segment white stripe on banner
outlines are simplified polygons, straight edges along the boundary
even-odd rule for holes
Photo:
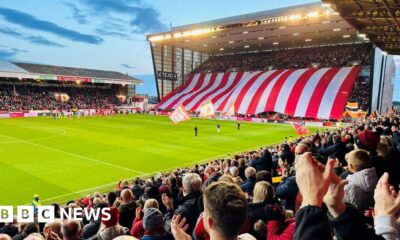
[[[289,71],[290,70],[286,70],[284,71],[283,71],[274,78],[268,85],[265,89],[259,101],[256,109],[256,113],[260,113],[264,112],[267,102],[269,96],[274,86],[277,81],[282,75],[283,74],[287,71]]]
[[[220,94],[228,89],[233,86],[234,83],[234,81],[238,73],[236,72],[232,72],[231,74],[230,72],[228,79],[228,83],[224,87],[213,94],[205,101],[210,100],[211,100]],[[215,104],[213,101],[214,109],[218,109],[219,106],[228,95],[229,97],[229,93],[233,91],[235,88],[234,86],[232,89],[232,90],[227,93],[223,96],[218,99],[216,99]],[[247,72],[243,74],[242,79],[246,74],[246,77],[248,73]],[[200,108],[201,107],[196,108],[199,110]]]
[[[350,72],[352,68],[350,67],[344,67],[339,70],[339,71],[333,78],[330,82],[324,94],[320,104],[317,117],[320,119],[329,119],[333,104],[341,86],[346,78]]]
[[[171,104],[174,101],[184,94],[185,94],[191,91],[195,86],[200,76],[200,74],[196,74],[192,79],[188,86],[180,92],[174,95],[161,105],[160,108],[165,108]]]
[[[220,85],[223,75],[223,73],[218,73],[214,82],[212,86],[204,91],[198,95],[188,104],[187,103],[186,109],[189,110],[198,102],[202,100],[203,96],[204,96],[210,92],[214,90]]]
[[[246,77],[242,77],[236,88],[234,88],[233,92],[228,100],[225,105],[222,112],[226,112],[230,106],[231,104],[229,103],[234,103],[236,100],[238,96],[243,89],[247,82],[256,75],[260,73],[260,71],[256,71],[251,73]]]
[[[210,81],[211,75],[212,75],[211,73],[207,73],[204,78],[204,80],[202,84],[197,90],[189,92],[191,93],[189,94],[188,94],[180,99],[172,108],[176,108],[179,107],[180,104],[182,104],[188,99],[198,93],[204,90],[207,86]],[[186,107],[185,105],[185,109],[187,109]]]
[[[250,87],[243,99],[240,107],[239,108],[238,113],[242,114],[246,114],[248,108],[254,96],[254,95],[259,88],[262,83],[273,73],[277,70],[271,70],[264,73],[257,78]]]
[[[310,78],[304,88],[299,99],[294,116],[299,117],[304,117],[306,113],[309,102],[318,83],[321,80],[322,76],[331,68],[322,68],[318,70],[310,77]]]
[[[299,80],[303,73],[307,71],[309,69],[300,69],[291,73],[286,80],[283,85],[278,95],[274,110],[275,112],[284,113],[290,94],[294,86],[298,80]]]

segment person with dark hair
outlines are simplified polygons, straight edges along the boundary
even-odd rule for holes
[[[28,236],[33,233],[39,233],[40,231],[40,229],[38,224],[33,222],[29,222],[31,223],[28,223],[24,226],[22,231],[21,233],[14,236],[13,239],[14,240],[22,240]]]
[[[250,166],[254,167],[255,168],[257,172],[264,170],[271,172],[272,166],[272,155],[269,151],[268,149],[265,149],[262,154],[261,157],[257,158],[254,160],[250,162]]]
[[[63,222],[61,233],[62,231],[63,240],[79,240],[82,232],[80,223],[77,221],[72,220],[68,220]]]
[[[144,191],[143,187],[140,183],[140,179],[138,178],[136,178],[132,187],[131,190],[133,193],[136,199],[138,199],[143,195]]]
[[[107,196],[107,202],[109,206],[113,206],[114,203],[117,199],[117,193],[114,191],[112,191],[108,193]]]
[[[204,190],[204,210],[203,221],[205,229],[209,236],[209,240],[230,239],[241,239],[239,235],[244,224],[245,224],[247,216],[247,204],[246,197],[242,190],[235,184],[222,181],[222,182],[213,183]],[[172,224],[172,232],[175,239],[188,240],[192,238],[184,232],[188,227],[186,223],[186,219],[179,215],[173,217]],[[255,239],[255,238],[246,233],[247,237],[244,239]]]

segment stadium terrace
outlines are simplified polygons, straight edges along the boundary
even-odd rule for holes
[[[400,53],[400,2],[392,0],[357,0],[339,1],[323,0],[313,3],[263,11],[171,28],[167,31],[147,35],[158,95],[153,98],[136,93],[136,85],[144,84],[142,80],[114,71],[86,69],[0,60],[0,187],[0,240],[292,240],[400,239],[400,112],[393,104],[394,83],[396,68],[394,54]],[[106,14],[123,9],[124,13],[131,11],[138,16],[128,23],[134,26],[140,17],[160,16],[151,4],[135,1],[135,5],[86,1],[95,10],[104,8]],[[74,17],[85,23],[84,11],[73,4],[65,4],[73,10]],[[1,15],[11,19],[7,14],[11,9],[0,8]],[[53,28],[66,31],[55,23]]]

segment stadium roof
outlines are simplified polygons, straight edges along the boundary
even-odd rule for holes
[[[177,27],[172,28],[170,32],[165,32],[148,35],[147,38],[153,44],[162,44],[209,53],[222,53],[267,50],[282,48],[290,48],[331,44],[361,42],[368,42],[368,40],[358,35],[356,29],[346,22],[340,15],[325,4],[318,3],[314,3],[270,10],[247,14]]]
[[[122,73],[113,71],[96,70],[90,69],[76,68],[57,66],[16,62],[11,62],[0,60],[0,77],[7,78],[11,77],[14,78],[23,78],[39,80],[71,81],[80,82],[102,83],[111,84],[142,84],[143,81]]]
[[[396,0],[348,0],[344,1],[330,0],[322,0],[323,2],[331,4],[341,15],[348,22],[383,50],[390,54],[400,54],[400,1]]]

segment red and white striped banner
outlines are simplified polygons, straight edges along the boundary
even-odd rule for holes
[[[171,94],[167,95],[156,107],[163,109],[174,109],[183,104],[188,111],[199,111],[201,106],[208,101],[212,101],[215,111],[227,112],[233,102],[236,112],[242,114],[255,114],[263,112],[277,112],[291,116],[324,119],[340,119],[349,95],[360,70],[359,67],[336,67],[332,68],[319,68],[297,69],[248,72],[206,73],[193,74],[189,76],[185,84]]]

